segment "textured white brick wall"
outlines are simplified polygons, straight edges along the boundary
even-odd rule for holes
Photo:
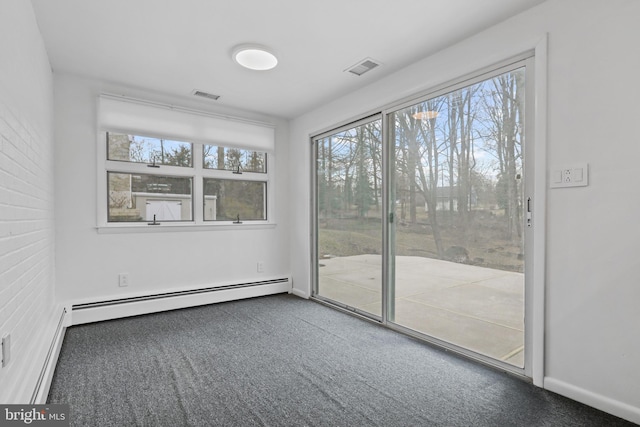
[[[0,368],[0,403],[28,403],[40,373],[57,324],[54,291],[54,179],[52,113],[52,91],[51,72],[34,16],[29,2],[13,0],[3,3],[0,19],[0,336],[11,335],[11,359],[8,365]]]
[[[13,381],[19,389],[6,396],[7,390],[0,390],[0,402],[11,400],[17,395],[29,395],[28,385],[34,386],[42,364],[43,343],[37,343],[42,337],[44,330],[51,328],[51,312],[54,299],[54,265],[53,180],[52,143],[50,135],[41,135],[31,127],[28,117],[21,117],[0,100],[0,335],[11,334],[11,360],[9,365],[0,369],[0,382],[4,383],[3,377],[20,376]]]

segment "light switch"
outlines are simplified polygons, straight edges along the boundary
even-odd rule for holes
[[[579,164],[558,166],[550,168],[550,175],[549,179],[551,188],[587,186],[588,184],[588,164],[586,163]]]
[[[3,367],[7,366],[11,359],[11,335],[9,334],[2,337],[1,344],[1,353],[2,359],[1,363]]]
[[[579,168],[575,168],[577,169],[573,169],[572,173],[574,182],[582,182],[583,178],[583,169]]]

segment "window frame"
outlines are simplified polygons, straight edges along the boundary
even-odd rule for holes
[[[193,178],[190,176],[178,176],[161,173],[145,172],[146,173],[128,172],[123,172],[107,170],[107,206],[111,201],[111,184],[109,175],[128,175],[132,181],[135,175],[142,176],[149,176],[165,178],[176,178],[189,180],[189,186],[190,192],[181,194],[180,193],[172,192],[134,191],[131,189],[132,196],[135,193],[141,200],[137,202],[147,204],[150,202],[149,197],[158,201],[173,201],[187,199],[190,205],[189,210],[191,219],[187,220],[159,220],[163,222],[179,223],[190,222],[193,220]],[[119,221],[109,220],[113,216],[117,216],[110,212],[110,207],[107,208],[108,224],[127,224],[131,223],[136,224],[146,222],[155,221],[148,219],[144,219],[137,221]]]
[[[255,219],[243,218],[238,215],[237,220],[232,222],[235,224],[239,223],[235,221],[246,222],[265,221],[267,216],[268,212],[267,188],[266,181],[262,180],[253,180],[238,178],[233,179],[223,178],[215,178],[203,177],[203,186],[205,180],[229,181],[233,182],[252,183],[256,183],[263,184],[262,190],[263,196],[263,203],[262,212],[265,217],[265,219]],[[208,195],[206,193],[204,188],[203,190],[203,196],[204,204],[203,206],[205,210],[203,215],[204,215],[203,221],[206,223],[216,223],[225,222],[225,220],[211,219],[206,219],[206,199]]]
[[[178,141],[173,138],[162,138],[152,137],[145,135],[135,135],[131,133],[126,134],[127,136],[131,136],[139,138],[149,138],[162,141],[174,142],[178,142],[189,145],[192,155],[191,161],[192,165],[182,166],[173,165],[169,164],[157,163],[154,158],[151,163],[147,162],[138,161],[132,160],[128,160],[113,158],[109,158],[110,153],[109,146],[109,133],[116,133],[107,131],[107,149],[106,160],[109,161],[142,164],[148,165],[151,164],[161,166],[173,166],[185,168],[193,168],[193,159],[194,143],[187,141]],[[117,133],[119,135],[125,135],[125,133]]]
[[[275,227],[273,203],[274,197],[273,174],[275,162],[275,155],[273,151],[265,151],[267,164],[266,172],[253,172],[243,171],[239,174],[235,171],[204,168],[204,145],[213,145],[250,150],[253,149],[213,140],[204,141],[175,138],[169,135],[158,135],[151,132],[134,132],[122,129],[99,130],[97,137],[97,224],[96,228],[99,233],[115,233],[190,230],[209,230],[229,228],[237,228],[246,229]],[[108,172],[115,173],[128,173],[177,177],[188,177],[192,179],[192,220],[158,222],[157,226],[150,226],[149,221],[109,222]],[[240,217],[240,222],[229,220],[204,220],[204,178],[265,182],[266,193],[264,201],[266,220],[244,220]],[[154,138],[170,139],[192,144],[192,167],[161,165],[151,168],[145,163],[139,163],[108,159],[108,133],[133,135]]]
[[[238,169],[230,168],[231,169],[224,168],[222,169],[214,167],[207,167],[206,162],[206,157],[204,153],[205,146],[207,146],[219,148],[220,147],[212,144],[202,144],[202,168],[206,170],[216,170],[229,171],[236,172],[237,175],[240,172],[244,173],[245,172],[249,173],[266,174],[269,167],[267,159],[268,155],[267,151],[261,150],[263,151],[258,150],[245,148],[235,147],[223,146],[224,149],[236,149],[249,152],[255,152],[259,153],[263,155],[263,167],[264,171],[252,171],[243,168],[238,165]]]

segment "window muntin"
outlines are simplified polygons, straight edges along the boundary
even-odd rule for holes
[[[267,198],[267,183],[263,181],[256,181],[209,178],[204,178],[203,183],[204,192],[203,196],[204,202],[204,221],[263,221],[267,219],[267,208],[266,204]]]
[[[203,145],[203,168],[209,169],[225,170],[239,172],[244,172],[267,173],[267,163],[266,160],[267,156],[265,152],[256,151],[238,148],[234,148],[212,145]]]
[[[109,132],[107,135],[107,160],[111,160],[136,163],[143,163],[151,165],[161,165],[185,167],[193,167],[193,143],[151,137],[113,133]]]
[[[193,186],[191,177],[169,176],[150,174],[107,172],[108,198],[108,222],[147,222],[151,221],[162,222],[193,221]]]

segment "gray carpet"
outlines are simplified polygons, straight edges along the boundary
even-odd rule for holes
[[[287,295],[278,295],[72,327],[68,329],[49,395],[49,403],[70,403],[72,425],[83,426],[488,426],[625,426],[633,424],[533,386],[519,379],[466,360],[389,330],[310,301]]]

